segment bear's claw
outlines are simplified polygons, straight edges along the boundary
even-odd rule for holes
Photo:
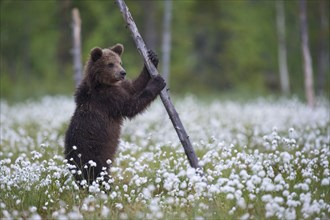
[[[148,50],[148,57],[154,65],[156,68],[157,68],[159,61],[157,56],[155,52],[151,50]]]
[[[157,88],[158,92],[159,92],[165,88],[166,84],[166,83],[162,76],[158,74],[157,76],[152,79],[152,85],[156,87],[154,88]]]

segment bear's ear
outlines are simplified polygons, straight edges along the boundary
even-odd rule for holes
[[[123,45],[118,43],[118,44],[115,45],[110,48],[110,50],[111,50],[116,53],[120,56],[123,54],[124,50],[124,49]]]
[[[98,60],[98,59],[102,57],[102,53],[103,53],[101,48],[97,47],[95,49],[94,47],[91,51],[91,57],[94,62]]]

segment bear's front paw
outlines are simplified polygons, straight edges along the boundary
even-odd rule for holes
[[[166,85],[165,81],[162,76],[158,74],[155,78],[152,79],[150,83],[151,83],[152,87],[155,88],[155,89],[157,92],[158,93],[164,89]]]
[[[157,68],[159,61],[157,56],[156,53],[151,50],[148,50],[148,56],[149,58],[156,68]]]

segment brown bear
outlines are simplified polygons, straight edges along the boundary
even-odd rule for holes
[[[118,146],[122,123],[125,118],[131,119],[139,113],[143,112],[157,96],[165,86],[165,80],[159,75],[151,78],[145,65],[139,76],[134,80],[125,80],[126,72],[122,66],[121,59],[124,49],[123,45],[117,44],[107,49],[95,48],[91,50],[90,57],[85,66],[85,74],[84,78],[76,90],[75,96],[76,108],[66,133],[65,140],[65,156],[69,163],[69,167],[78,183],[85,179],[89,185],[96,180],[108,180],[109,176],[103,174],[109,169],[110,161],[113,161]],[[158,64],[158,57],[149,49],[148,56],[156,68]]]

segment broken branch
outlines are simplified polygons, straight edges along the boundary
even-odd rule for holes
[[[198,164],[198,159],[195,153],[188,136],[179,117],[179,116],[172,103],[166,88],[161,91],[160,96],[161,99],[170,118],[179,138],[186,154],[191,167],[195,168],[199,174],[203,174],[201,168]],[[139,32],[130,12],[128,8],[123,0],[115,0],[129,29],[139,52],[143,57],[146,66],[152,78],[158,75],[158,71],[152,63],[148,58],[148,51],[144,42]]]

